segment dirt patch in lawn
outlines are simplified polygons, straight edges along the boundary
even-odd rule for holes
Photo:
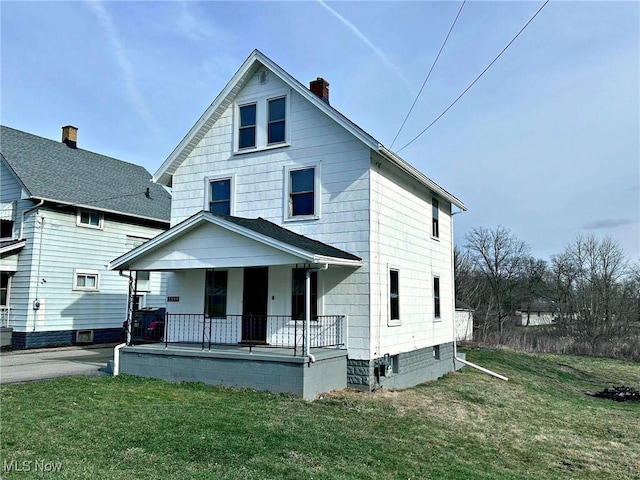
[[[640,391],[635,389],[631,387],[621,386],[614,386],[611,388],[606,388],[603,390],[591,395],[600,398],[602,398],[620,402],[640,402]]]

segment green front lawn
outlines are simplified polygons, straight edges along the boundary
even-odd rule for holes
[[[60,464],[60,472],[41,474],[52,478],[141,479],[145,478],[276,479],[450,479],[640,479],[640,403],[618,403],[585,395],[613,385],[625,384],[640,389],[640,363],[594,358],[522,354],[504,350],[468,349],[466,358],[510,377],[505,383],[470,368],[406,391],[369,394],[353,392],[332,393],[313,403],[281,395],[212,387],[199,384],[174,384],[128,376],[71,378],[1,387],[1,437],[2,478],[25,478],[27,472],[14,470],[24,467],[32,477],[36,466]]]

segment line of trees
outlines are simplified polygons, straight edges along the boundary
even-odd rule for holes
[[[509,229],[500,226],[495,228],[475,228],[466,235],[464,247],[455,249],[456,298],[474,309],[474,337],[475,341],[508,343],[516,339],[520,343],[526,335],[529,341],[528,349],[537,350],[543,343],[548,351],[640,357],[640,264],[630,262],[619,244],[611,238],[600,239],[593,236],[578,236],[566,245],[563,251],[547,260],[532,257],[529,245],[515,236]],[[522,312],[530,312],[532,305],[544,302],[553,314],[553,325],[540,329],[518,329]]]

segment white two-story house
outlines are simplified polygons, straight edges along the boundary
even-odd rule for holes
[[[172,188],[171,229],[112,262],[114,270],[169,271],[166,340],[164,353],[149,347],[126,347],[123,351],[123,371],[175,380],[184,379],[286,391],[312,398],[320,391],[348,386],[363,389],[408,387],[453,370],[454,314],[452,244],[452,209],[465,210],[464,204],[329,105],[329,84],[319,77],[307,88],[258,50],[253,52],[154,175],[155,182]],[[324,359],[333,359],[329,367],[303,381],[318,384],[297,392],[281,386],[289,381],[265,364],[282,349],[291,348],[304,369],[318,368]],[[254,364],[236,369],[229,362],[221,364],[224,355],[248,345],[253,346]],[[179,346],[187,347],[194,344],[212,364],[185,364],[178,368]],[[133,353],[159,356],[157,369],[135,359]],[[235,375],[219,376],[215,369],[234,370]],[[241,372],[254,372],[254,379],[242,377]]]
[[[130,277],[136,278],[134,273],[107,270],[110,260],[151,239],[169,227],[170,195],[163,186],[151,182],[151,174],[139,166],[79,148],[76,127],[63,127],[62,141],[55,141],[3,126],[0,130],[0,312],[3,330],[3,343],[19,348],[45,347],[76,344],[118,342],[123,338],[123,320],[128,308]],[[160,273],[141,272],[138,276],[132,307],[164,307],[166,282]]]

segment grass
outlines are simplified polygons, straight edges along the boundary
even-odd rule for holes
[[[509,382],[502,382],[470,368],[412,389],[371,394],[352,392],[331,393],[312,403],[287,396],[190,384],[174,384],[132,377],[80,377],[1,387],[1,456],[4,465],[13,460],[20,462],[61,462],[61,470],[55,474],[55,478],[142,479],[172,478],[215,479],[452,479],[640,479],[640,403],[618,403],[585,395],[618,384],[640,388],[640,364],[610,359],[516,353],[510,350],[467,349],[467,359],[509,376]],[[4,472],[1,478],[25,478],[24,472]]]

